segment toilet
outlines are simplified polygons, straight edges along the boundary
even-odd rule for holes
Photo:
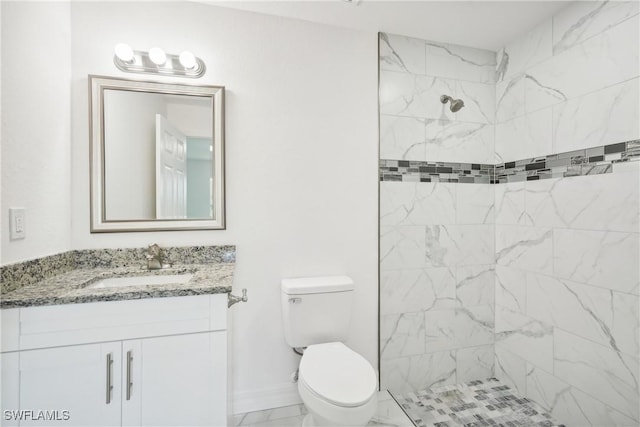
[[[281,297],[285,338],[288,344],[298,351],[304,349],[298,372],[298,390],[308,412],[303,421],[303,426],[365,426],[375,412],[377,405],[377,382],[375,370],[365,358],[342,343],[346,337],[350,324],[354,284],[352,279],[346,276],[319,277],[283,279],[281,283]]]

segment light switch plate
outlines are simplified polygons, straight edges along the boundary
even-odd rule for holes
[[[10,239],[13,240],[24,239],[26,235],[26,227],[25,208],[9,208],[10,232]]]

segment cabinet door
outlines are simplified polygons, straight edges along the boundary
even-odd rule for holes
[[[227,352],[226,331],[202,333],[143,339],[123,342],[123,364],[127,359],[127,354],[130,350],[133,358],[131,376],[133,384],[129,401],[123,400],[123,425],[164,426],[227,426],[227,420]],[[125,379],[128,373],[124,372]]]
[[[8,353],[0,353],[0,360],[1,374],[0,378],[1,388],[1,399],[2,419],[0,425],[7,427],[19,426],[19,422],[12,411],[19,410],[19,352],[10,352]]]
[[[32,418],[42,415],[45,419],[24,419],[20,422],[21,426],[39,425],[90,426],[109,426],[120,425],[121,407],[120,379],[121,375],[121,342],[83,345],[25,351],[20,352],[19,369],[20,411],[33,411]],[[108,390],[109,383],[113,387]]]

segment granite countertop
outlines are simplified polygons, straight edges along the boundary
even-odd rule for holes
[[[199,295],[231,292],[233,281],[234,263],[211,263],[209,264],[177,264],[169,268],[158,270],[147,270],[137,266],[129,266],[110,268],[81,268],[62,273],[21,287],[1,295],[0,308],[9,308],[56,305],[152,298]],[[90,289],[91,285],[104,278],[158,275],[192,274],[194,276],[185,284],[169,284]]]

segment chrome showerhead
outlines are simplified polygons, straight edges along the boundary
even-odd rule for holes
[[[455,113],[455,112],[459,111],[463,106],[464,108],[464,104],[463,100],[459,99],[454,99],[451,97],[447,95],[443,95],[440,97],[441,103],[446,104],[449,100],[450,102],[450,110]]]

